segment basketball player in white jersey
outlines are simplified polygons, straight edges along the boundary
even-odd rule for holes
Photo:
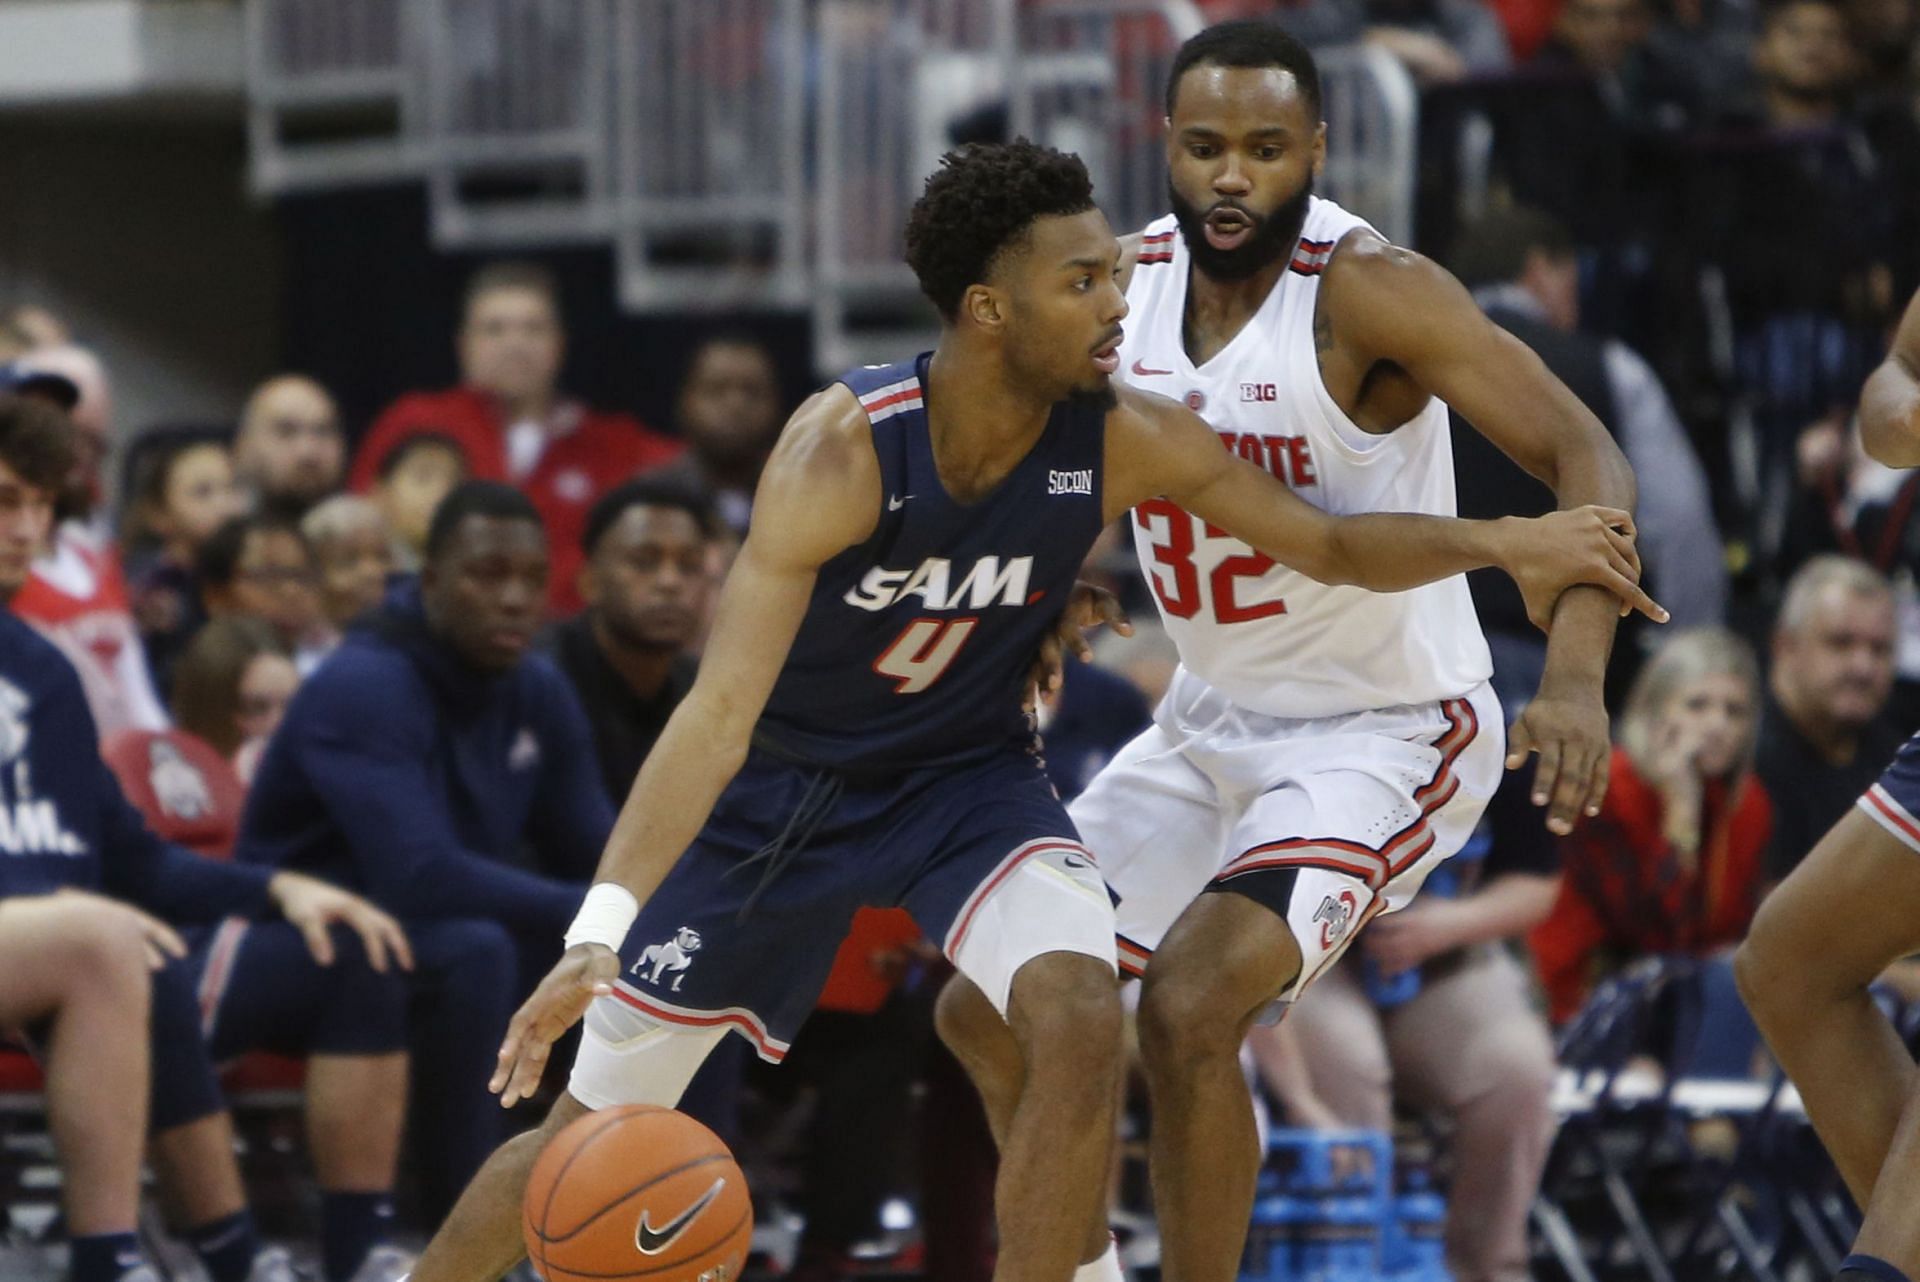
[[[1734,963],[1742,994],[1772,1050],[1801,1093],[1811,1121],[1867,1217],[1836,1282],[1907,1282],[1920,1276],[1920,1109],[1913,1057],[1868,990],[1891,963],[1920,951],[1920,734],[1903,746],[1879,780],[1763,903]],[[1911,301],[1888,356],[1863,388],[1858,412],[1862,445],[1875,460],[1892,467],[1920,467],[1920,294]]]
[[[1505,719],[1488,683],[1492,665],[1463,577],[1387,596],[1315,584],[1162,500],[1136,507],[1131,522],[1139,554],[1182,662],[1152,727],[1122,751],[1070,810],[1117,896],[1120,965],[1143,980],[1138,1023],[1153,1105],[1150,1162],[1169,1282],[1231,1282],[1237,1272],[1261,1155],[1237,1052],[1251,1023],[1277,1013],[1349,946],[1368,919],[1406,905],[1434,866],[1466,841],[1501,776]],[[1178,52],[1168,91],[1171,215],[1149,226],[1122,262],[1131,317],[1120,353],[1123,379],[1194,408],[1233,450],[1331,513],[1402,510],[1452,515],[1455,501],[1447,406],[1452,405],[1570,507],[1594,502],[1630,510],[1636,490],[1630,468],[1602,424],[1519,342],[1490,324],[1458,281],[1427,259],[1390,245],[1361,219],[1311,193],[1326,150],[1317,72],[1307,50],[1275,25],[1249,21],[1210,28]],[[1534,794],[1558,834],[1600,806],[1610,746],[1602,685],[1617,605],[1606,593],[1574,589],[1555,604],[1541,689],[1512,728],[1508,765],[1539,752]],[[941,1002],[941,1030],[973,1073],[992,1112],[1006,1111],[1008,1050],[983,1001],[961,982]],[[1517,1199],[1519,1255],[1485,1277],[1525,1277],[1525,1198]]]

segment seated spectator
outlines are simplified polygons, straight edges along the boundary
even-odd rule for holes
[[[432,516],[446,495],[470,476],[466,453],[451,437],[429,430],[406,438],[389,451],[381,464],[370,494],[393,534],[393,552],[396,570],[417,572],[421,564]]]
[[[1672,132],[1692,126],[1704,119],[1713,100],[1708,93],[1724,93],[1741,69],[1729,58],[1718,64],[1706,53],[1678,50],[1655,40],[1656,27],[1646,0],[1565,0],[1551,34],[1530,65],[1534,71],[1581,78],[1595,87],[1614,121],[1631,131]]]
[[[698,663],[689,648],[700,632],[712,586],[708,558],[716,529],[712,508],[697,493],[657,480],[657,474],[612,489],[590,511],[583,534],[582,614],[556,628],[552,655],[585,707],[609,801],[616,807],[624,801],[640,768],[674,710],[692,686]]]
[[[1519,208],[1489,214],[1465,231],[1453,249],[1452,267],[1493,321],[1525,343],[1613,434],[1633,467],[1640,494],[1636,515],[1641,553],[1652,593],[1670,602],[1675,626],[1707,626],[1724,622],[1728,591],[1727,570],[1703,468],[1663,387],[1647,362],[1624,343],[1582,333],[1576,252],[1567,228],[1545,213]],[[1545,514],[1557,506],[1552,492],[1457,415],[1453,417],[1453,440],[1461,515],[1478,518]],[[1479,617],[1494,653],[1496,690],[1505,706],[1516,709],[1534,696],[1544,664],[1545,637],[1529,623],[1518,590],[1503,576],[1478,572],[1468,576]]]
[[[1307,0],[1284,8],[1281,19],[1290,32],[1314,48],[1364,42],[1381,48],[1399,60],[1421,85],[1445,84],[1473,75],[1499,74],[1511,68],[1511,55],[1506,34],[1494,9],[1480,0]]]
[[[391,1101],[402,1091],[405,985],[388,960],[406,964],[407,946],[398,924],[362,900],[304,876],[207,860],[157,839],[127,802],[99,754],[95,729],[77,676],[59,652],[6,608],[0,608],[0,652],[8,754],[20,767],[0,773],[0,808],[14,817],[0,837],[0,1019],[45,1042],[56,1137],[68,1167],[75,1279],[152,1282],[134,1227],[142,1143],[149,1129],[157,1171],[181,1211],[185,1236],[214,1282],[295,1282],[285,1253],[262,1249],[243,1200],[229,1119],[219,1098],[213,1059],[263,1045],[310,1055],[309,1119],[323,1195],[328,1282],[388,1282],[405,1261],[377,1247],[383,1230],[379,1207],[392,1188],[402,1117]],[[22,398],[0,396],[0,599],[11,600],[27,580],[30,552],[48,532],[51,493],[68,459],[70,432],[56,410]],[[49,969],[56,960],[85,963],[86,998]],[[136,1021],[109,1029],[97,1022],[104,1013]]]
[[[566,681],[545,659],[528,653],[546,601],[547,541],[536,509],[522,493],[499,483],[469,482],[454,491],[436,513],[418,586],[405,584],[302,685],[260,762],[235,855],[245,862],[308,870],[359,889],[407,924],[421,975],[425,1015],[414,1024],[415,1105],[429,1216],[442,1214],[499,1140],[502,1111],[485,1088],[495,1053],[515,1004],[556,957],[614,821],[584,715]],[[532,848],[543,872],[519,866],[525,848]],[[490,961],[476,966],[467,955],[479,940]]]
[[[333,397],[313,379],[298,375],[279,375],[260,385],[247,400],[234,442],[235,469],[256,510],[298,520],[318,502],[342,488],[345,468],[345,444]]]
[[[313,552],[317,567],[322,613],[335,630],[344,630],[353,620],[379,605],[394,567],[392,537],[379,507],[373,501],[353,495],[336,495],[319,503],[302,519],[301,530]]]
[[[1509,774],[1489,807],[1483,832],[1433,873],[1411,906],[1367,924],[1351,957],[1315,982],[1288,1013],[1284,1033],[1255,1030],[1255,1040],[1290,1035],[1298,1045],[1299,1072],[1278,1085],[1291,1114],[1313,1125],[1391,1131],[1395,1099],[1448,1120],[1451,1180],[1446,1230],[1447,1264],[1457,1282],[1503,1282],[1527,1276],[1529,1216],[1557,1124],[1549,1100],[1556,1069],[1552,1037],[1532,1001],[1530,978],[1507,947],[1548,916],[1558,889],[1558,856],[1537,809],[1529,804],[1526,773]],[[1269,1047],[1262,1066],[1274,1063]]]
[[[1849,0],[1847,7],[1850,31],[1860,56],[1858,71],[1860,96],[1868,110],[1879,108],[1913,112],[1913,97],[1920,88],[1920,79],[1916,78],[1916,58],[1920,56],[1920,3],[1915,0]]]
[[[1856,56],[1839,0],[1777,0],[1765,7],[1752,57],[1753,87],[1746,99],[1723,112],[1721,127],[1689,160],[1682,200],[1687,218],[1676,230],[1724,280],[1724,305],[1734,344],[1732,373],[1739,398],[1752,415],[1758,491],[1752,501],[1761,525],[1757,555],[1772,568],[1780,539],[1770,528],[1791,505],[1796,472],[1806,472],[1806,449],[1823,441],[1829,459],[1863,381],[1880,358],[1902,286],[1920,271],[1920,138],[1909,121],[1869,118],[1851,104]],[[1843,235],[1806,236],[1808,224],[1846,229]],[[1779,253],[1780,244],[1803,241],[1792,255]]]
[[[352,470],[352,488],[364,493],[381,472],[387,455],[404,439],[423,432],[443,433],[458,443],[475,478],[512,483],[532,498],[553,540],[552,609],[566,615],[578,610],[579,536],[589,507],[604,490],[679,453],[679,444],[646,428],[629,415],[597,411],[560,393],[558,385],[565,340],[558,291],[551,274],[533,264],[504,262],[481,268],[469,284],[457,346],[462,385],[442,392],[406,394],[381,414],[360,446]]]
[[[103,736],[122,729],[161,729],[167,720],[154,686],[132,613],[120,560],[101,515],[102,468],[112,443],[111,388],[98,358],[85,348],[71,346],[33,351],[8,378],[0,378],[0,390],[29,381],[22,389],[68,410],[74,462],[56,503],[57,526],[25,586],[15,596],[12,609],[55,644],[79,673],[95,721]]]
[[[1759,693],[1755,660],[1745,643],[1727,632],[1700,628],[1675,635],[1640,672],[1621,718],[1603,811],[1563,839],[1563,881],[1551,915],[1528,936],[1556,1024],[1574,1015],[1597,981],[1637,958],[1668,953],[1712,958],[1741,941],[1758,901],[1772,805],[1751,771]]]
[[[1773,825],[1764,868],[1769,881],[1783,879],[1880,775],[1904,737],[1884,716],[1893,681],[1895,614],[1891,584],[1865,564],[1828,554],[1807,562],[1789,583],[1774,629],[1768,695],[1760,723],[1755,769],[1772,802]]]
[[[136,482],[122,530],[122,546],[127,553],[133,611],[142,636],[150,670],[161,691],[169,690],[172,666],[182,648],[205,619],[194,571],[200,549],[217,528],[243,511],[244,497],[235,485],[230,454],[222,440],[191,437],[156,454]]]
[[[679,459],[647,474],[652,478],[682,485],[705,495],[737,542],[745,535],[760,474],[784,421],[777,367],[765,344],[747,334],[723,334],[703,341],[692,353],[677,404],[677,426],[688,450]]]
[[[312,551],[298,525],[286,517],[258,514],[232,519],[215,531],[202,547],[196,565],[203,607],[211,619],[235,615],[260,618],[273,626],[292,653],[303,674],[311,670],[331,649],[336,638],[321,611],[318,581]]]
[[[277,631],[262,619],[238,615],[212,620],[197,633],[182,656],[176,670],[171,705],[176,724],[211,745],[238,770],[244,783],[250,780],[251,769],[239,769],[243,760],[253,765],[282,718],[301,680],[291,653]]]

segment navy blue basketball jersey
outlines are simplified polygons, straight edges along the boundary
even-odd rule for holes
[[[965,506],[948,495],[937,473],[928,427],[925,391],[929,353],[913,360],[853,371],[840,379],[859,399],[869,419],[882,478],[878,526],[866,541],[837,555],[822,567],[800,630],[767,705],[756,738],[777,753],[826,766],[885,773],[966,760],[1033,739],[1030,722],[1021,705],[1025,682],[1039,646],[1068,601],[1079,568],[1102,527],[1101,481],[1105,414],[1096,406],[1061,402],[1030,452],[993,491]]]

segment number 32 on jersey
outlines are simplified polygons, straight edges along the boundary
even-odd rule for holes
[[[1134,508],[1134,520],[1149,538],[1154,563],[1148,576],[1162,607],[1172,618],[1191,619],[1210,607],[1214,621],[1225,624],[1245,622],[1287,613],[1283,599],[1243,605],[1236,596],[1237,580],[1261,578],[1277,564],[1271,557],[1253,550],[1225,557],[1206,575],[1204,590],[1194,557],[1200,521],[1168,499],[1153,499]],[[1206,538],[1225,538],[1225,532],[1207,525],[1204,531]]]

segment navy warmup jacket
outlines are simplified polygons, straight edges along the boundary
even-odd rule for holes
[[[562,933],[577,908],[611,829],[614,813],[602,790],[587,722],[568,683],[544,657],[530,656],[505,675],[472,670],[429,631],[415,590],[402,590],[367,625],[355,631],[302,685],[257,768],[235,853],[243,861],[299,869],[357,889],[401,919],[484,918],[524,930]],[[515,866],[529,844],[553,877]]]
[[[47,894],[67,887],[98,892],[130,902],[175,923],[212,922],[229,915],[253,916],[265,910],[271,869],[235,866],[202,858],[158,838],[126,799],[99,753],[96,727],[75,671],[55,647],[12,613],[0,610],[0,896]]]

